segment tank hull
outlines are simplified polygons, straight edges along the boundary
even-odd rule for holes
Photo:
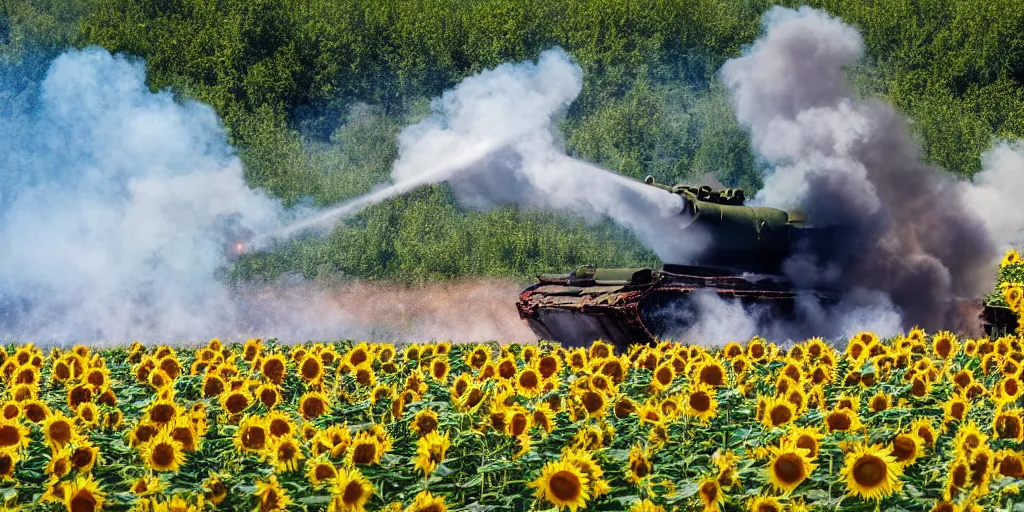
[[[986,336],[993,338],[997,338],[1002,336],[1015,334],[1018,326],[1018,320],[1016,314],[1010,309],[1006,307],[990,305],[985,305],[980,316],[982,327]]]
[[[635,269],[612,269],[609,276],[596,269],[593,276],[564,275],[560,276],[540,276],[539,281],[522,292],[517,305],[520,315],[540,338],[561,343],[565,346],[586,346],[597,338],[623,349],[634,344],[650,344],[683,328],[696,318],[694,294],[703,291],[713,292],[723,299],[735,300],[747,307],[755,307],[774,318],[785,318],[793,313],[798,295],[812,296],[825,305],[838,302],[839,294],[828,291],[797,290],[786,280],[778,276],[755,274],[734,274],[707,267],[666,266],[663,270]]]

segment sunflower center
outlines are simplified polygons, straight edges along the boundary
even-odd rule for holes
[[[318,360],[312,359],[307,359],[302,366],[302,373],[303,377],[307,380],[313,380],[319,375],[320,371],[320,365]]]
[[[523,433],[526,429],[527,423],[527,419],[525,415],[520,413],[518,413],[513,416],[511,423],[510,428],[512,435],[517,437]]]
[[[721,368],[716,365],[709,365],[700,370],[700,378],[702,382],[714,386],[718,386],[724,384],[724,374]]]
[[[246,429],[242,436],[242,442],[245,447],[251,449],[259,449],[263,448],[266,442],[266,433],[262,428],[256,427],[251,427]]]
[[[579,478],[573,473],[569,471],[563,470],[557,472],[550,477],[548,486],[552,494],[559,500],[563,502],[569,502],[574,501],[580,496],[582,488],[582,484]]]
[[[313,397],[306,400],[302,403],[302,412],[307,417],[317,417],[324,413],[325,408],[323,403],[320,399]]]
[[[168,467],[172,465],[174,461],[175,451],[174,447],[167,443],[159,443],[153,450],[152,460],[155,466],[160,467]]]
[[[781,425],[789,422],[792,418],[792,411],[786,406],[778,405],[780,406],[773,407],[770,413],[770,417],[772,421],[773,425]]]
[[[80,448],[75,450],[71,457],[72,464],[78,468],[87,468],[93,463],[93,454],[91,450]]]
[[[336,475],[335,471],[333,467],[327,464],[318,464],[315,469],[315,475],[318,480],[322,480],[334,477]]]
[[[852,473],[855,481],[862,486],[872,488],[881,484],[887,478],[887,470],[885,462],[878,457],[871,455],[866,455],[857,460],[854,465]]]
[[[293,459],[297,452],[294,446],[289,443],[284,443],[279,447],[278,451],[278,455],[281,460],[286,461],[290,461]]]
[[[716,503],[718,496],[718,487],[715,482],[708,481],[703,484],[700,489],[700,493],[702,497],[706,503]]]
[[[592,391],[588,391],[583,396],[583,403],[587,411],[592,414],[603,408],[604,404],[603,398],[599,393]]]
[[[270,423],[269,427],[271,435],[278,437],[282,437],[291,433],[291,429],[287,421],[280,418],[274,418]]]
[[[444,378],[447,374],[448,369],[443,361],[435,361],[433,367],[433,376],[439,380]]]
[[[954,469],[952,476],[952,487],[958,488],[962,488],[966,485],[968,468],[962,464],[958,464]]]
[[[248,400],[242,393],[238,393],[231,395],[226,401],[225,403],[227,410],[233,414],[241,413],[248,405]]]
[[[353,452],[353,462],[357,464],[370,464],[376,457],[376,445],[369,443],[363,443],[356,445],[356,446]]]
[[[65,421],[61,420],[62,421],[57,421],[50,425],[48,430],[50,439],[59,444],[63,444],[69,442],[71,438],[71,429],[69,424]]]
[[[962,420],[965,412],[965,404],[962,402],[954,402],[951,407],[951,416],[959,420]]]
[[[876,396],[878,397],[873,398],[871,405],[872,410],[876,412],[884,411],[887,407],[887,402],[885,398],[880,396]]]
[[[791,453],[787,453],[780,456],[775,462],[773,466],[775,475],[784,483],[791,485],[801,482],[806,476],[804,470],[803,461],[799,455]]]
[[[911,459],[916,455],[917,449],[916,443],[910,437],[904,436],[898,436],[895,440],[893,446],[893,454],[898,462],[902,462]]]
[[[554,357],[550,356],[546,356],[541,359],[539,363],[538,368],[542,376],[546,378],[554,374],[557,369],[558,362]]]
[[[701,413],[708,411],[711,405],[711,398],[705,391],[699,391],[698,392],[691,394],[689,398],[689,404],[691,408]]]
[[[209,397],[210,396],[215,396],[221,394],[224,390],[224,383],[218,378],[211,378],[205,383],[204,388],[204,395]]]
[[[834,412],[827,417],[827,422],[830,429],[834,431],[838,430],[843,431],[848,430],[852,425],[852,418],[844,412]]]
[[[809,451],[809,456],[813,458],[817,456],[818,450],[818,444],[815,438],[809,435],[804,434],[804,435],[799,436],[796,442],[796,446],[799,448],[806,449]]]
[[[520,377],[519,382],[522,387],[526,389],[534,389],[538,386],[539,382],[536,374],[532,371],[524,371]]]
[[[644,478],[650,474],[650,464],[642,460],[638,461],[634,464],[633,471],[637,478]]]
[[[345,487],[342,496],[342,501],[347,505],[353,505],[359,502],[364,493],[364,489],[360,483],[356,481],[350,481]]]
[[[1013,478],[1021,478],[1024,474],[1024,461],[1018,456],[1012,455],[1001,459],[999,466],[999,470],[1001,475]]]
[[[282,380],[285,367],[283,362],[278,359],[270,359],[264,364],[263,369],[265,375],[272,380],[278,383]]]
[[[71,501],[70,512],[93,512],[96,508],[96,502],[92,494],[87,491],[84,491],[77,494]]]

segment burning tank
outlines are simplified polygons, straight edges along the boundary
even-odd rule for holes
[[[813,298],[823,305],[836,304],[842,295],[838,290],[802,289],[785,277],[781,269],[783,262],[803,244],[813,244],[817,251],[838,245],[830,242],[843,235],[841,228],[813,226],[800,214],[779,209],[746,205],[744,192],[739,189],[714,189],[708,186],[664,185],[647,176],[645,183],[682,196],[683,231],[706,230],[712,240],[698,260],[682,264],[664,264],[662,268],[602,268],[583,266],[567,274],[537,276],[539,280],[522,292],[517,303],[519,314],[539,337],[568,346],[584,346],[598,338],[623,349],[635,343],[650,343],[659,338],[670,337],[696,318],[697,307],[692,294],[706,289],[725,299],[737,300],[747,308],[755,307],[763,314],[775,318],[793,317],[798,296]],[[1007,327],[1005,314],[985,306],[980,322],[987,332],[996,333]]]

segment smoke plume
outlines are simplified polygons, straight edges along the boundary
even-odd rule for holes
[[[537,62],[507,63],[469,77],[432,102],[430,116],[402,131],[399,140],[399,157],[392,168],[392,184],[260,238],[259,242],[292,235],[303,230],[332,227],[335,222],[373,204],[428,184],[450,182],[462,202],[469,207],[487,208],[502,204],[573,213],[594,220],[607,217],[632,230],[644,244],[666,261],[683,262],[696,255],[707,240],[704,233],[681,234],[683,219],[678,215],[683,206],[680,197],[567,156],[552,124],[582,89],[582,70],[563,50],[554,48],[541,54]]]
[[[1007,213],[993,209],[986,212],[992,220],[983,219],[971,202],[978,193],[939,169],[922,163],[918,144],[912,138],[905,119],[882,101],[857,98],[847,83],[844,70],[864,55],[864,43],[856,29],[818,10],[805,7],[798,10],[774,8],[764,15],[765,32],[743,56],[728,61],[721,70],[721,79],[730,88],[738,121],[749,129],[756,152],[775,167],[754,199],[766,205],[800,209],[818,226],[841,226],[846,232],[821,245],[809,247],[790,262],[790,275],[804,285],[881,291],[890,298],[901,314],[906,326],[914,324],[930,329],[952,327],[957,321],[956,299],[980,296],[991,284],[991,264],[996,256],[996,245],[985,225],[996,226]]]
[[[285,340],[364,338],[403,340],[442,338],[464,341],[500,338],[531,339],[510,302],[520,287],[504,281],[485,281],[421,288],[356,284],[325,286],[303,280],[230,288],[219,273],[228,263],[227,246],[247,234],[274,231],[288,215],[276,200],[246,186],[241,163],[228,143],[222,126],[213,109],[197,102],[177,102],[168,91],[152,93],[145,84],[144,66],[98,48],[67,52],[52,62],[40,85],[26,90],[9,85],[20,82],[0,75],[0,283],[0,339],[49,343],[98,340],[106,343],[199,341],[215,336],[238,340],[252,335]],[[473,326],[455,320],[473,318]]]

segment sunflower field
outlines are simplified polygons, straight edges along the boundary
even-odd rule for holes
[[[1024,337],[961,340],[954,333],[915,330],[888,340],[863,331],[839,348],[818,338],[782,347],[759,338],[715,348],[664,342],[619,353],[601,341],[584,348],[537,345],[462,344],[314,343],[286,346],[260,338],[229,346],[216,339],[200,347],[143,346],[98,350],[83,345],[45,350],[32,344],[0,347],[0,510],[71,511],[392,511],[396,512],[596,510],[642,512],[747,510],[754,512],[825,510],[965,511],[1024,510],[1024,418]],[[1012,250],[1001,264],[997,294],[1015,311],[1023,311],[1024,265]]]

